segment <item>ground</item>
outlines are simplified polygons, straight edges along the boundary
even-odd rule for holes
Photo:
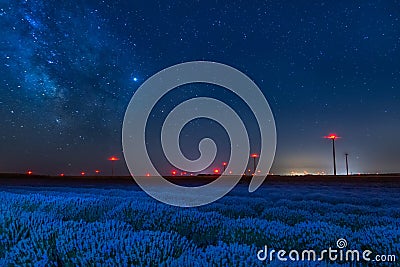
[[[246,184],[239,185],[227,196],[212,204],[196,208],[184,208],[172,207],[155,201],[134,185],[114,186],[109,185],[95,186],[55,186],[51,187],[6,185],[0,186],[0,266],[30,265],[35,266],[229,266],[266,266],[267,262],[258,260],[256,253],[267,245],[269,250],[299,250],[312,249],[318,252],[331,247],[337,249],[337,240],[346,239],[347,249],[370,250],[376,255],[400,255],[400,183],[301,183],[275,182],[266,184],[253,194],[248,193]],[[340,261],[330,262],[326,259],[321,262],[279,262],[275,256],[268,266],[331,266],[350,266]],[[379,267],[391,265],[380,263]]]

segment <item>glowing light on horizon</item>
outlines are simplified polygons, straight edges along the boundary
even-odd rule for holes
[[[342,137],[340,137],[336,134],[331,134],[329,135],[324,137],[324,138],[329,139],[333,139],[333,140],[341,138]]]
[[[325,171],[315,170],[312,171],[308,170],[294,170],[284,174],[283,175],[293,176],[297,176],[314,175],[326,175],[326,173]],[[271,172],[270,175],[273,175]]]

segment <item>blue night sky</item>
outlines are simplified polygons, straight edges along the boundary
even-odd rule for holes
[[[304,172],[332,172],[330,141],[322,138],[330,133],[336,133],[343,137],[337,143],[338,173],[344,173],[344,154],[349,152],[350,172],[400,172],[400,1],[234,1],[120,1],[94,1],[0,0],[0,118],[0,172],[24,172],[29,169],[37,173],[56,174],[75,174],[85,171],[92,174],[96,168],[109,173],[110,165],[106,158],[112,155],[122,157],[121,130],[125,110],[133,94],[146,79],[166,67],[187,61],[204,60],[220,62],[234,67],[245,73],[260,87],[274,112],[278,137],[277,152],[272,172],[277,173]],[[255,127],[251,114],[231,95],[216,87],[204,85],[192,85],[179,88],[159,103],[153,113],[154,120],[149,127],[149,144],[158,144],[158,133],[163,115],[181,100],[197,96],[211,96],[224,101],[243,114],[250,130]],[[181,143],[183,152],[189,157],[196,158],[198,141],[205,136],[213,136],[220,149],[216,166],[229,156],[229,141],[223,129],[208,120],[197,120],[183,130]],[[118,174],[128,174],[124,161],[119,161],[115,167]],[[170,170],[168,165],[154,149],[160,169]],[[251,141],[255,151],[258,143],[256,136]]]

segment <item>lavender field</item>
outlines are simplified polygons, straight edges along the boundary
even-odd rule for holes
[[[267,245],[272,249],[310,249],[321,250],[336,246],[336,241],[341,238],[346,239],[350,248],[363,250],[368,249],[375,253],[400,255],[400,187],[376,184],[364,185],[347,184],[343,185],[325,185],[321,184],[305,185],[272,184],[266,186],[251,194],[247,193],[247,187],[241,184],[227,196],[213,204],[198,208],[178,208],[165,205],[154,200],[134,186],[122,188],[110,188],[28,187],[4,186],[0,188],[0,266],[267,266],[351,266],[349,262],[344,263],[324,261],[320,262],[284,263],[277,261],[270,262],[257,260],[257,251]],[[381,263],[376,266],[389,266]]]

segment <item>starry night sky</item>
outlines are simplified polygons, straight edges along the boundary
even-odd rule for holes
[[[343,137],[337,141],[338,173],[344,173],[344,153],[349,153],[350,172],[400,172],[400,1],[234,1],[183,2],[167,1],[96,1],[0,0],[0,117],[0,172],[24,172],[29,169],[37,173],[54,174],[75,174],[85,171],[90,173],[97,169],[107,173],[111,167],[106,157],[114,155],[122,158],[121,128],[125,110],[136,89],[148,78],[160,70],[175,64],[196,60],[216,61],[235,67],[251,77],[264,93],[275,115],[278,137],[277,153],[272,173],[304,172],[331,172],[331,144],[322,137],[334,132]],[[234,97],[215,87],[204,85],[188,85],[176,90],[160,104],[153,114],[156,123],[179,100],[202,95],[213,96],[233,105],[247,118],[246,108],[236,103]],[[218,162],[229,156],[227,134],[211,121],[199,121],[187,127],[182,136],[182,150],[190,157],[196,157],[195,142],[206,135],[214,136],[220,148]],[[117,174],[128,174],[124,161],[116,164]],[[157,145],[157,133],[148,141]],[[248,126],[252,129],[252,116],[248,114]],[[257,137],[251,142],[257,147]],[[159,126],[154,125],[152,129],[155,133]]]

